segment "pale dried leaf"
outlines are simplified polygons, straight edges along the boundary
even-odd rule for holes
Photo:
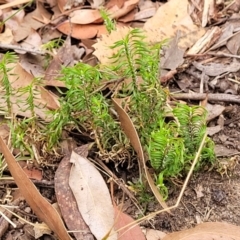
[[[205,32],[204,29],[195,25],[192,20],[188,13],[188,0],[171,0],[159,7],[157,13],[145,23],[144,28],[147,31],[148,41],[155,43],[155,42],[159,42],[167,38],[174,37],[180,30],[181,34],[179,41],[178,46],[185,49],[192,46]]]
[[[217,133],[221,131],[223,128],[222,126],[218,125],[217,126],[207,127],[207,132],[208,136],[212,136]]]
[[[19,26],[14,32],[13,30],[14,39],[17,43],[18,42],[24,39],[30,34],[32,28],[36,30],[45,25],[46,24],[35,19],[37,18],[38,19],[44,20],[45,19],[50,19],[51,15],[45,8],[42,2],[38,1],[37,2],[37,8],[32,12],[27,14],[24,18],[22,22]]]
[[[206,223],[202,223],[197,226],[194,228],[190,229],[172,233],[163,238],[162,240],[213,240],[211,239],[218,240],[240,240],[240,227],[227,223],[221,222],[208,222]]]
[[[211,63],[207,65],[202,65],[201,63],[195,62],[192,63],[197,69],[203,72],[203,70],[205,74],[209,76],[218,76],[226,72],[235,72],[239,71],[240,67],[240,66],[239,62],[235,59],[233,59],[233,61],[228,65],[223,64],[225,63]]]
[[[239,154],[239,151],[235,149],[230,149],[224,146],[225,145],[216,144],[214,150],[215,153],[217,157],[223,157],[230,156],[235,154]]]
[[[19,44],[21,47],[29,49],[40,49],[40,48],[42,44],[42,40],[40,36],[36,30],[32,29],[30,30],[32,31],[30,31],[28,36],[24,41]],[[21,50],[22,55],[23,54],[27,52],[26,51]],[[18,52],[17,49],[16,52]]]
[[[179,49],[178,44],[178,36],[177,36],[173,38],[166,50],[163,57],[161,59],[161,63],[160,61],[161,67],[161,69],[165,68],[163,69],[173,70],[180,66],[182,63],[183,65],[184,60],[183,56],[185,51],[181,49]]]
[[[81,10],[76,10],[72,12],[69,16],[71,19],[71,23],[80,24],[98,23],[102,23],[103,21],[100,13],[98,9],[79,9]]]
[[[19,26],[19,25],[23,20],[25,15],[25,11],[18,11],[17,13],[17,10],[12,10],[10,11],[5,12],[4,10],[3,16],[3,20],[8,20],[5,23],[5,28],[8,28],[12,30],[17,30]]]
[[[145,236],[146,234],[146,239],[149,240],[160,240],[167,235],[166,234],[166,233],[163,232],[158,230],[152,229],[146,229],[146,233]]]
[[[208,103],[205,107],[208,113],[207,120],[208,121],[210,121],[214,119],[220,115],[222,114],[222,113],[225,109],[225,107],[221,105],[217,104],[213,104],[215,105]]]
[[[68,146],[66,150],[66,157],[63,158],[60,163],[55,174],[55,180],[54,178],[55,186],[55,192],[57,199],[58,205],[61,212],[63,218],[69,230],[74,232],[73,234],[77,240],[94,240],[94,238],[85,222],[82,217],[78,209],[76,201],[69,185],[69,178],[72,164],[70,162],[70,152],[72,152],[72,146]],[[82,156],[87,156],[88,152],[88,145],[83,145],[75,149],[76,152]],[[73,141],[70,142],[73,143]]]
[[[194,187],[194,190],[197,196],[197,198],[200,198],[204,196],[203,190],[204,190],[202,185],[200,184],[199,183],[196,187],[195,189]]]
[[[84,220],[89,227],[92,233],[96,238],[98,240],[102,239],[111,231],[110,236],[106,239],[113,240],[117,239],[117,234],[113,232],[112,228],[114,224],[114,209],[112,204],[110,195],[106,184],[101,175],[90,161],[84,158],[77,154],[73,150],[70,162],[73,163],[69,179],[69,185],[74,195],[80,212]]]
[[[44,235],[44,234],[51,235],[51,229],[49,229],[49,227],[44,223],[35,223],[34,226],[34,235],[35,239],[37,239]]]
[[[134,20],[139,20],[149,18],[153,16],[154,16],[154,15],[156,12],[157,11],[155,7],[151,8],[145,9],[135,14]]]
[[[13,35],[11,30],[9,28],[5,28],[5,31],[2,33],[0,33],[0,42],[4,44],[8,44],[12,43],[13,39]]]

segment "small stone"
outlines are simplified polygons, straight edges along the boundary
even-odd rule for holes
[[[27,213],[30,213],[31,212],[31,208],[29,207],[27,207],[23,210]]]

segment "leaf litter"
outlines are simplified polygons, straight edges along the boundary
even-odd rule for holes
[[[200,100],[207,100],[213,106],[208,108],[209,115],[208,124],[211,135],[216,145],[216,154],[222,160],[216,167],[218,172],[212,173],[209,169],[194,176],[191,180],[178,209],[173,210],[173,215],[163,214],[154,217],[155,227],[167,233],[190,228],[184,232],[178,232],[167,235],[161,239],[181,239],[185,237],[198,236],[202,239],[208,239],[213,236],[217,239],[223,236],[227,239],[231,237],[239,239],[238,235],[240,223],[237,217],[240,170],[238,156],[240,150],[238,117],[239,107],[239,37],[238,30],[239,26],[237,1],[228,5],[222,2],[206,1],[185,1],[173,0],[157,5],[151,1],[140,1],[136,0],[120,1],[68,1],[47,1],[48,6],[37,0],[30,11],[22,11],[5,22],[5,28],[0,34],[1,43],[0,48],[7,50],[15,50],[22,58],[26,56],[24,65],[22,60],[14,66],[13,73],[19,77],[13,77],[12,85],[19,87],[28,85],[35,76],[44,75],[44,86],[38,86],[40,94],[38,102],[44,105],[35,112],[43,120],[51,121],[45,113],[50,109],[59,109],[59,93],[54,90],[54,95],[47,86],[56,87],[65,87],[57,78],[60,72],[61,67],[72,65],[84,58],[84,54],[89,53],[88,59],[97,59],[102,64],[107,64],[114,51],[106,48],[127,34],[130,30],[131,23],[142,25],[147,37],[147,41],[154,42],[166,39],[172,40],[165,49],[162,60],[161,81],[168,85],[171,92],[177,92],[181,83],[181,93],[172,94],[173,98],[183,100],[191,104],[195,104]],[[55,180],[56,193],[64,220],[69,230],[81,230],[73,234],[77,239],[81,239],[83,235],[92,239],[91,231],[96,237],[101,231],[88,228],[81,216],[82,212],[81,207],[76,207],[75,199],[65,183],[66,192],[62,192],[59,176]],[[68,41],[54,53],[50,53],[53,57],[49,63],[46,72],[40,60],[34,62],[35,66],[41,66],[38,71],[34,71],[34,66],[28,55],[44,53],[41,48],[42,44],[57,37],[63,37],[68,35]],[[50,209],[48,205],[39,210],[31,197],[24,195],[26,200],[38,218],[46,223],[56,234],[69,238],[63,226],[56,230],[49,216],[44,215],[45,209]],[[99,5],[104,5],[116,20],[118,25],[117,31],[108,34],[99,13]],[[29,187],[31,174],[27,177],[21,173],[18,165],[7,164],[16,184],[22,181]],[[20,5],[29,1],[15,1],[7,5],[1,5],[3,20],[10,16]],[[167,202],[169,206],[174,205],[180,191],[182,183],[176,182]],[[103,223],[111,220],[104,232],[109,234],[114,224],[114,217],[103,213],[98,216],[101,218],[106,217]],[[13,114],[25,117],[30,117],[29,112],[23,110],[25,106],[13,105]],[[108,187],[97,172],[91,177],[97,182],[102,182],[101,192]],[[227,201],[215,201],[215,195],[222,192]],[[87,200],[90,193],[97,192],[86,181],[90,192],[80,199]],[[14,160],[1,141],[1,151],[8,155],[8,159]],[[139,239],[134,231],[125,232],[132,235],[126,239]],[[129,181],[134,177],[134,173],[121,169],[122,173],[127,172]],[[21,192],[35,194],[35,188],[25,189]],[[107,210],[114,209],[109,200],[105,202]],[[8,140],[8,132],[2,130],[0,135]],[[77,226],[71,218],[74,213],[79,221]],[[213,221],[193,228],[199,220],[204,222]],[[224,220],[237,226],[223,223],[212,223],[212,222]],[[80,44],[90,39],[96,44]],[[42,202],[44,198],[36,194],[37,201]],[[12,102],[17,103],[17,96],[12,96]],[[154,204],[153,212],[159,209],[158,204]],[[151,213],[150,206],[146,206],[147,213]],[[69,177],[66,172],[64,180],[66,182]],[[75,184],[77,195],[80,187]],[[59,216],[56,224],[62,224]],[[79,170],[74,173],[78,175],[84,170]],[[86,158],[84,164],[91,164]],[[67,204],[64,200],[71,196]],[[91,200],[99,200],[98,195]],[[230,18],[223,20],[228,14]],[[91,216],[95,220],[96,213]],[[147,239],[155,239],[146,235]],[[94,49],[93,56],[90,47]],[[59,164],[59,170],[64,171]],[[144,227],[149,227],[149,221]],[[103,239],[103,234],[97,239]],[[19,175],[25,176],[20,180]],[[88,8],[81,8],[86,4]],[[86,136],[87,141],[92,139]],[[136,210],[132,207],[130,212]],[[87,225],[92,225],[86,220]],[[56,158],[62,155],[56,154]],[[19,188],[23,187],[20,183]],[[104,197],[108,196],[107,192]]]

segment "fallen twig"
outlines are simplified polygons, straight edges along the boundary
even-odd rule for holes
[[[0,48],[4,49],[8,49],[9,51],[9,49],[13,50],[22,51],[34,54],[38,54],[43,55],[47,53],[51,54],[51,55],[53,54],[47,51],[42,50],[34,48],[29,48],[23,47],[16,45],[8,44],[0,43]]]
[[[187,100],[203,100],[206,98],[208,98],[209,101],[226,102],[236,103],[240,103],[240,97],[239,95],[225,94],[218,93],[214,94],[210,93],[209,94],[205,93],[171,93],[171,96],[176,99]]]

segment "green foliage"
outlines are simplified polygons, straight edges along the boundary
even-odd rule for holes
[[[139,179],[133,182],[128,182],[129,188],[132,191],[136,194],[138,199],[141,205],[142,204],[146,204],[154,200],[153,196],[149,193],[147,188],[145,184]]]
[[[113,57],[114,61],[112,68],[113,71],[126,78],[130,78],[131,80],[129,84],[125,86],[122,90],[123,93],[118,95],[120,97],[125,97],[129,96],[130,100],[129,107],[130,113],[129,113],[138,132],[144,145],[148,142],[150,134],[157,126],[157,124],[162,117],[162,110],[166,100],[166,96],[165,92],[162,88],[159,79],[159,72],[160,50],[164,43],[165,42],[151,46],[145,42],[145,38],[143,32],[139,29],[135,29],[130,31],[125,38],[115,43],[111,48],[119,50]]]
[[[174,123],[168,124],[162,119],[159,124],[159,129],[152,132],[150,141],[148,149],[152,167],[158,171],[164,171],[164,176],[177,176],[182,169],[184,165],[184,151],[185,151],[183,139],[175,135],[178,131],[177,125]]]
[[[72,67],[62,69],[63,77],[61,80],[65,82],[67,89],[68,89],[61,101],[61,106],[59,110],[55,111],[54,116],[54,120],[48,125],[47,130],[48,141],[50,148],[58,142],[61,137],[63,127],[67,127],[73,128],[80,125],[86,132],[90,133],[95,141],[100,152],[101,156],[108,155],[107,158],[111,159],[116,152],[120,152],[125,150],[124,146],[129,144],[120,128],[120,126],[111,112],[111,101],[103,96],[102,92],[97,91],[97,89],[101,89],[101,82],[102,74],[96,67],[92,67],[86,64],[80,63]]]
[[[100,8],[100,12],[101,16],[102,17],[104,21],[104,25],[106,26],[108,33],[110,33],[114,30],[116,30],[116,22],[112,19],[110,15],[107,11],[106,9],[102,8]]]
[[[11,115],[12,109],[11,110],[12,106],[11,97],[13,95],[14,89],[12,88],[10,80],[9,81],[10,72],[12,69],[11,64],[17,62],[17,58],[15,54],[10,52],[8,52],[4,54],[0,62],[0,71],[2,75],[0,80],[1,86],[5,92],[5,95],[1,97],[4,98],[6,102],[7,111],[9,115]],[[5,110],[5,107],[1,107],[4,108]]]
[[[121,40],[116,42],[111,48],[117,52],[112,58],[113,63],[109,66],[93,67],[83,63],[79,63],[72,67],[63,67],[61,80],[65,83],[66,91],[61,93],[60,108],[49,113],[53,119],[50,123],[46,124],[45,128],[40,129],[36,123],[36,118],[34,101],[36,95],[35,88],[40,82],[36,79],[28,86],[18,91],[21,96],[26,94],[26,111],[31,111],[31,118],[18,120],[11,126],[13,145],[23,151],[28,151],[32,159],[34,154],[31,146],[34,142],[46,141],[48,151],[54,148],[62,137],[63,129],[71,130],[76,129],[80,132],[88,133],[97,146],[99,156],[105,160],[112,160],[116,162],[120,162],[133,158],[133,152],[125,135],[121,129],[117,113],[114,110],[110,96],[122,99],[122,106],[128,113],[138,132],[142,144],[149,156],[151,165],[155,171],[156,185],[166,198],[168,193],[164,180],[185,174],[190,165],[206,131],[206,111],[200,107],[190,107],[186,105],[178,105],[172,110],[172,119],[166,118],[167,96],[167,91],[162,88],[159,78],[160,55],[161,49],[165,42],[160,43],[152,46],[146,42],[143,32],[138,29],[133,29]],[[17,61],[15,57],[7,52],[0,63],[0,71],[4,74],[1,82],[6,94],[7,110],[11,114],[11,103],[10,96],[14,93],[8,78],[10,69],[7,64]],[[206,162],[213,162],[215,157],[213,149],[214,144],[208,137],[197,168]],[[107,12],[102,9],[101,13],[109,32],[113,30],[115,26]],[[119,80],[124,79],[116,90],[106,89],[105,82]],[[47,49],[52,52],[59,42],[48,43]],[[144,199],[149,197],[144,195]],[[140,184],[141,191],[143,190]]]
[[[19,119],[13,120],[13,125],[12,123],[10,127],[11,131],[11,136],[12,144],[14,148],[19,149],[20,153],[24,155],[27,151],[30,156],[31,161],[32,160],[34,159],[34,155],[31,145],[32,147],[33,140],[32,135],[33,129],[31,128],[32,126],[32,121],[36,121],[31,118],[28,119]]]
[[[48,42],[42,45],[42,47],[43,49],[51,52],[54,53],[55,49],[57,49],[61,46],[63,45],[64,41],[63,39],[59,38],[57,39],[55,39]]]
[[[177,177],[178,175],[186,173],[201,143],[203,137],[206,131],[206,111],[203,107],[195,106],[191,107],[183,104],[178,104],[173,110],[174,119],[168,123],[164,121],[160,121],[159,126],[159,130],[152,132],[148,149],[151,165],[156,170],[157,178],[157,185],[166,198],[167,196],[167,189],[164,184],[164,178],[171,177]],[[201,155],[201,160],[197,166],[197,169],[204,162],[213,162],[215,158],[214,151],[214,144],[208,137],[207,139]]]

